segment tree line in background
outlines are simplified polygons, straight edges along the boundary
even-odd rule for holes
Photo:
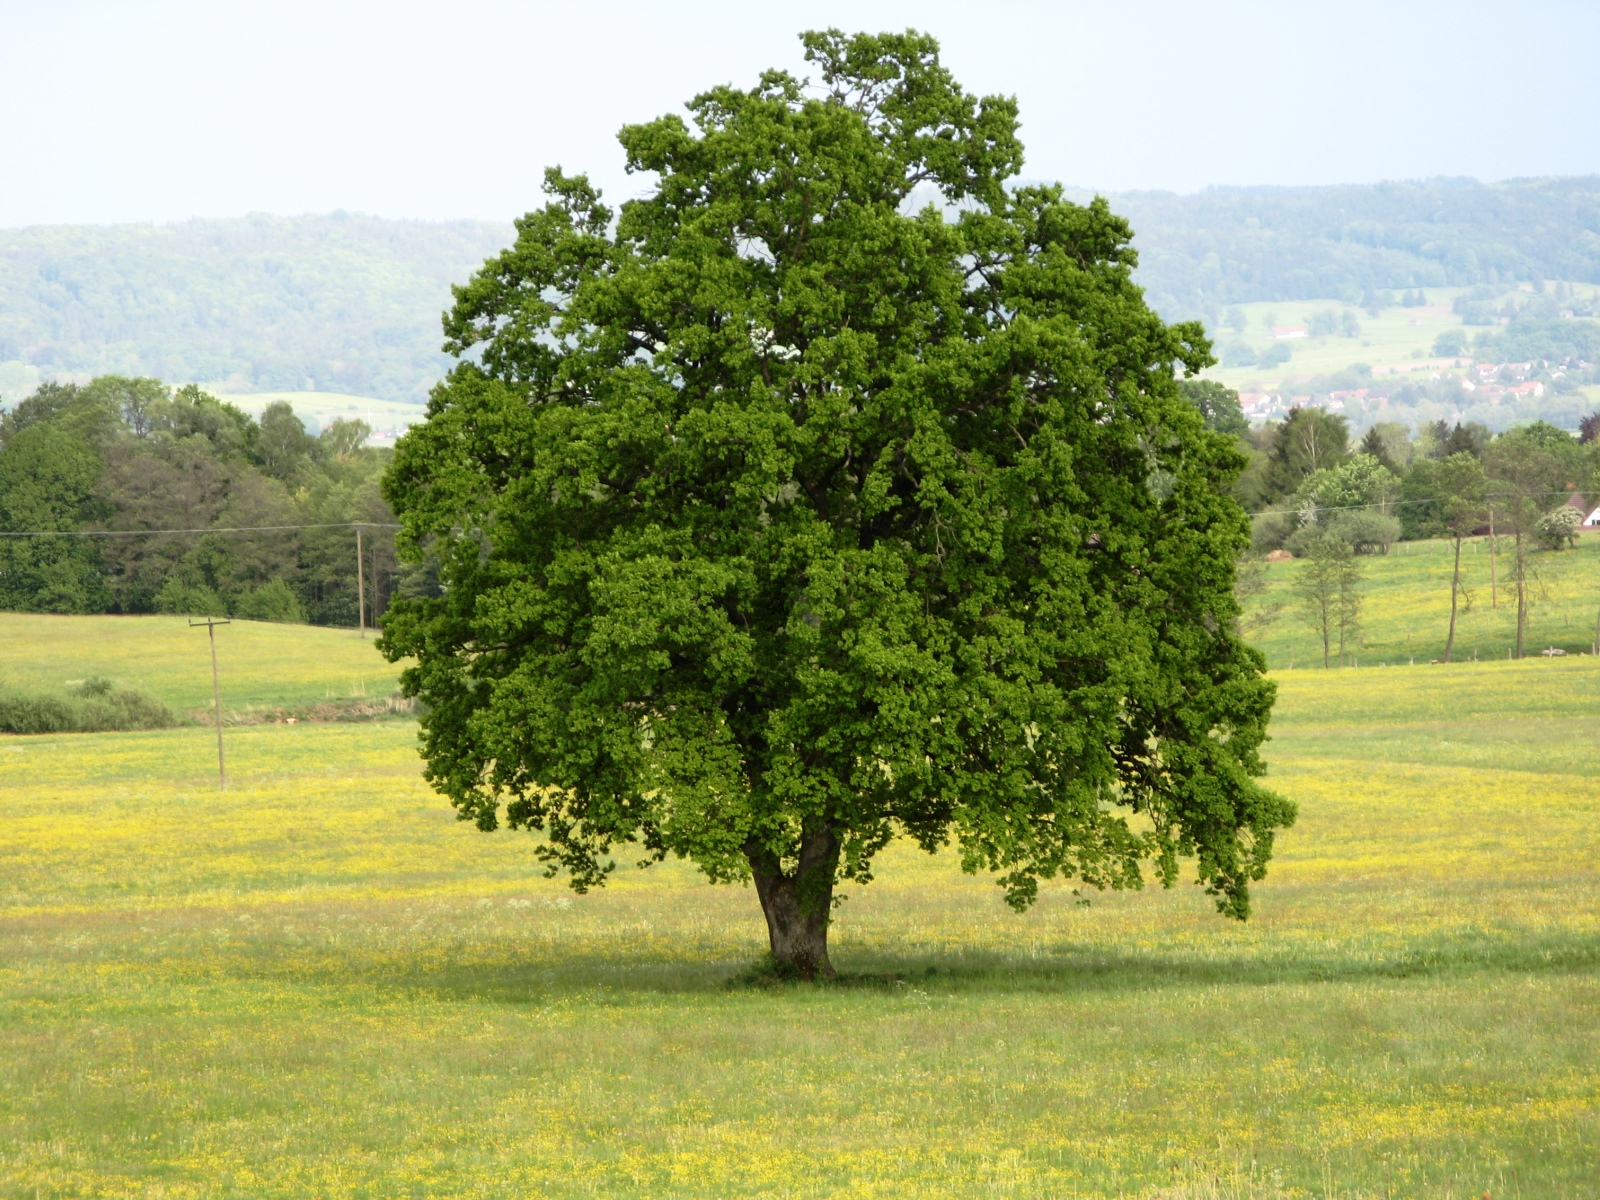
[[[351,626],[359,622],[355,523],[367,524],[362,563],[368,619],[382,612],[395,593],[428,594],[429,569],[397,563],[391,531],[394,519],[378,488],[391,451],[364,445],[371,429],[362,421],[338,419],[314,437],[287,403],[272,404],[257,420],[191,384],[174,391],[156,379],[104,375],[83,386],[48,382],[0,416],[0,535],[0,551],[0,608],[59,613],[180,613]]]
[[[48,382],[0,416],[0,534],[97,533],[94,537],[0,536],[0,608],[44,612],[182,613],[353,626],[359,622],[355,524],[365,524],[363,569],[368,620],[395,596],[432,594],[437,586],[433,567],[401,563],[395,555],[391,512],[378,486],[392,451],[363,444],[371,431],[361,420],[338,420],[314,437],[286,402],[268,406],[259,421],[192,384],[173,390],[156,379],[104,375],[83,386]],[[1351,646],[1359,620],[1359,558],[1411,539],[1503,535],[1508,549],[1506,584],[1519,596],[1519,631],[1525,625],[1527,553],[1570,546],[1582,515],[1568,497],[1600,495],[1600,413],[1586,419],[1579,437],[1541,422],[1496,435],[1482,424],[1434,422],[1414,430],[1394,421],[1373,425],[1354,443],[1345,417],[1313,407],[1293,409],[1286,419],[1252,428],[1242,413],[1237,393],[1214,381],[1193,379],[1181,387],[1212,428],[1234,437],[1249,460],[1234,492],[1252,515],[1255,554],[1283,551],[1312,560],[1323,589],[1308,601],[1330,660],[1341,640]]]
[[[509,224],[490,222],[418,222],[338,213],[290,218],[256,216],[165,225],[52,226],[0,231],[0,394],[15,400],[41,379],[109,372],[228,382],[248,390],[325,390],[420,402],[447,365],[439,350],[437,314],[450,303],[450,287],[515,236]],[[1139,258],[1136,280],[1165,319],[1201,318],[1217,329],[1225,307],[1247,301],[1332,299],[1363,306],[1385,291],[1479,285],[1491,291],[1512,281],[1541,278],[1600,283],[1600,177],[1484,183],[1462,180],[1310,188],[1215,188],[1193,195],[1152,192],[1111,194],[1111,208],[1132,222]],[[1348,336],[1352,320],[1336,313],[1336,331]]]
[[[1496,434],[1480,424],[1437,422],[1412,430],[1394,421],[1372,425],[1354,445],[1346,417],[1312,407],[1292,408],[1284,420],[1253,427],[1244,418],[1236,393],[1214,381],[1194,379],[1180,385],[1212,429],[1235,437],[1250,461],[1235,486],[1235,494],[1252,514],[1252,546],[1258,560],[1240,567],[1241,599],[1263,590],[1259,556],[1287,553],[1309,561],[1294,584],[1304,611],[1321,641],[1325,663],[1343,660],[1356,643],[1361,606],[1359,557],[1387,553],[1396,541],[1443,537],[1454,543],[1450,620],[1444,661],[1451,659],[1461,586],[1461,545],[1469,537],[1488,536],[1495,566],[1504,546],[1504,585],[1516,603],[1515,657],[1523,657],[1528,611],[1530,555],[1570,548],[1600,489],[1600,412],[1585,418],[1578,436],[1540,421]]]
[[[1339,299],[1354,306],[1374,291],[1500,284],[1540,278],[1600,283],[1600,176],[1484,182],[1466,178],[1327,187],[1216,187],[1191,195],[1149,191],[1112,196],[1113,207],[1138,230],[1139,280],[1164,316],[1202,318],[1215,327],[1225,306],[1246,302]]]
[[[450,302],[450,287],[511,238],[510,224],[480,221],[433,222],[394,220],[340,212],[287,218],[259,214],[233,219],[194,220],[167,225],[45,226],[0,231],[0,394],[14,401],[41,379],[110,372],[229,383],[237,390],[272,391],[322,390],[420,403],[447,365],[439,347],[438,314]]]

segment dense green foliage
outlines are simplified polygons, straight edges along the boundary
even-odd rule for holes
[[[289,218],[258,215],[229,220],[195,220],[169,225],[63,226],[0,230],[0,362],[26,363],[46,374],[128,372],[179,380],[232,381],[257,390],[325,390],[419,402],[443,369],[436,316],[449,300],[448,286],[504,241],[509,229],[498,223],[400,221],[339,213]]]
[[[1210,361],[1200,328],[1163,325],[1131,281],[1130,229],[1102,201],[1080,208],[1051,187],[1006,187],[1022,158],[1012,102],[961,93],[924,36],[806,35],[827,96],[775,72],[749,93],[720,87],[690,103],[695,129],[673,116],[622,130],[630,169],[658,173],[659,189],[611,214],[584,179],[549,174],[549,204],[519,221],[519,240],[461,289],[445,328],[462,360],[398,449],[386,489],[412,547],[436,547],[444,595],[395,606],[383,644],[391,657],[415,656],[405,687],[428,702],[423,738],[430,779],[486,831],[505,819],[546,833],[536,850],[581,888],[603,880],[618,842],[690,858],[713,880],[755,879],[776,958],[802,972],[826,971],[827,909],[835,882],[870,880],[875,855],[901,831],[930,851],[954,839],[968,868],[995,872],[1018,907],[1032,902],[1040,879],[1064,874],[1100,886],[1140,886],[1145,862],[1169,885],[1187,854],[1224,911],[1241,917],[1292,807],[1255,782],[1273,689],[1234,630],[1233,565],[1247,526],[1227,488],[1243,460],[1181,397],[1174,375]],[[922,181],[938,186],[959,217],[903,204]]]
[[[298,526],[390,525],[393,520],[377,486],[390,452],[361,445],[369,431],[361,421],[337,421],[313,438],[286,402],[270,406],[259,421],[190,385],[173,392],[156,380],[103,376],[84,386],[47,384],[0,416],[0,534],[96,534],[92,536],[0,536],[0,607],[41,612],[166,612],[239,616],[246,619],[356,625],[355,534],[350,528],[290,528]],[[391,535],[374,529],[365,541],[369,612],[380,611],[397,586],[426,586],[426,572],[397,576]],[[266,532],[225,531],[277,526]]]
[[[1249,431],[1249,423],[1243,414],[1238,393],[1215,381],[1195,378],[1179,379],[1180,394],[1199,411],[1208,429],[1225,435],[1242,436]]]
[[[0,733],[25,734],[160,729],[176,724],[175,718],[166,705],[137,690],[114,687],[110,681],[97,677],[85,681],[65,695],[30,693],[0,687]]]

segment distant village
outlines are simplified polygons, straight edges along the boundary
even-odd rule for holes
[[[1347,416],[1357,425],[1391,419],[1390,404],[1400,401],[1407,410],[1414,404],[1417,384],[1426,381],[1431,398],[1449,401],[1453,392],[1461,409],[1483,405],[1500,406],[1541,399],[1555,381],[1593,371],[1595,365],[1581,358],[1568,357],[1564,359],[1493,363],[1480,362],[1461,369],[1438,368],[1422,373],[1401,374],[1393,369],[1388,380],[1358,387],[1314,388],[1298,393],[1279,391],[1240,391],[1240,400],[1244,415],[1254,423],[1282,418],[1292,408],[1312,407]],[[1304,326],[1273,327],[1272,337],[1285,339],[1306,336]]]

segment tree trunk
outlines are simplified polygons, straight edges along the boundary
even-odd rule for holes
[[[1451,662],[1453,643],[1457,617],[1457,602],[1459,587],[1460,561],[1461,551],[1461,538],[1458,534],[1455,540],[1455,554],[1452,584],[1451,606],[1449,628],[1443,661],[1447,664]]]
[[[1492,506],[1489,511],[1490,542],[1491,548],[1491,609],[1496,611],[1498,607],[1497,594],[1497,546],[1494,525],[1494,512]]]
[[[835,975],[827,954],[827,934],[831,916],[833,883],[840,847],[833,830],[821,824],[802,833],[798,868],[791,874],[784,873],[778,857],[769,850],[747,844],[746,851],[768,928],[770,949],[774,965],[780,974],[789,974],[806,981]]]
[[[1320,632],[1323,653],[1324,669],[1329,669],[1331,632],[1332,623],[1331,600],[1327,590],[1327,579],[1321,579],[1318,584],[1324,589],[1320,601]],[[1313,564],[1313,569],[1318,569],[1317,564]]]
[[[1526,619],[1525,569],[1523,535],[1520,530],[1515,534],[1514,558],[1517,604],[1515,650],[1515,658],[1519,660],[1523,657]]]

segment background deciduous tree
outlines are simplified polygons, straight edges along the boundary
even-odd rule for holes
[[[581,889],[602,882],[618,854],[689,857],[714,881],[753,881],[778,965],[804,976],[828,972],[827,931],[836,884],[870,880],[876,854],[899,833],[931,851],[954,842],[966,869],[995,872],[1013,906],[1031,903],[1040,879],[1067,875],[1097,886],[1140,886],[1146,864],[1168,884],[1187,854],[1223,911],[1242,918],[1291,806],[1256,782],[1273,687],[1235,630],[1234,567],[1248,524],[1228,491],[1243,458],[1181,398],[1175,377],[1211,361],[1199,326],[1163,324],[1131,282],[1131,230],[1101,202],[1077,206],[1054,187],[1007,185],[1022,163],[1014,103],[961,92],[924,35],[846,36],[833,32],[804,37],[819,88],[774,71],[748,92],[720,86],[690,102],[691,124],[674,115],[621,131],[630,168],[659,178],[655,191],[612,212],[584,178],[550,172],[547,205],[519,220],[517,242],[459,290],[445,329],[460,362],[398,449],[386,486],[412,551],[437,553],[443,594],[396,604],[381,645],[392,658],[415,656],[404,687],[428,701],[422,732],[428,779],[483,830],[507,821],[545,834],[532,849]],[[936,187],[958,215],[904,205],[923,186]]]
[[[26,425],[8,439],[0,453],[0,532],[76,530],[99,514],[95,493],[102,465],[93,448],[79,435],[42,421]],[[82,538],[0,538],[0,607],[63,613],[95,611],[106,603],[104,584],[95,569],[94,546]]]
[[[1317,635],[1322,648],[1324,669],[1330,668],[1335,644],[1339,661],[1343,665],[1348,645],[1359,633],[1362,602],[1360,565],[1350,542],[1328,530],[1314,527],[1304,545],[1304,562],[1294,579],[1293,590],[1300,603],[1302,617]]]
[[[1461,595],[1461,550],[1463,540],[1474,533],[1485,518],[1487,481],[1481,462],[1470,453],[1456,452],[1440,462],[1434,475],[1434,484],[1439,501],[1441,520],[1452,538],[1454,550],[1449,628],[1443,657],[1446,664],[1452,660],[1459,599]]]
[[[1318,471],[1337,467],[1349,457],[1349,430],[1345,418],[1314,408],[1296,408],[1290,410],[1285,420],[1275,428],[1268,454],[1271,462],[1270,485],[1272,494],[1284,496],[1294,493],[1304,479]]]
[[[1503,433],[1488,446],[1483,462],[1489,478],[1489,499],[1502,530],[1511,535],[1513,552],[1512,575],[1517,604],[1514,657],[1523,657],[1529,598],[1529,555],[1540,519],[1580,465],[1578,445],[1570,435],[1542,422]]]
[[[260,422],[191,384],[172,392],[158,380],[106,376],[82,386],[49,383],[0,415],[0,532],[32,535],[110,533],[115,537],[0,537],[0,607],[50,611],[185,612],[356,625],[355,522],[371,523],[364,545],[369,619],[398,591],[429,595],[437,586],[427,562],[399,573],[388,528],[395,521],[377,486],[390,451],[364,445],[372,430],[362,421],[338,420],[314,438],[287,402],[271,405]],[[267,533],[221,532],[267,526]]]
[[[1243,413],[1238,392],[1214,380],[1196,379],[1183,379],[1178,382],[1181,393],[1201,414],[1208,428],[1228,436],[1242,437],[1249,432],[1249,424]]]

